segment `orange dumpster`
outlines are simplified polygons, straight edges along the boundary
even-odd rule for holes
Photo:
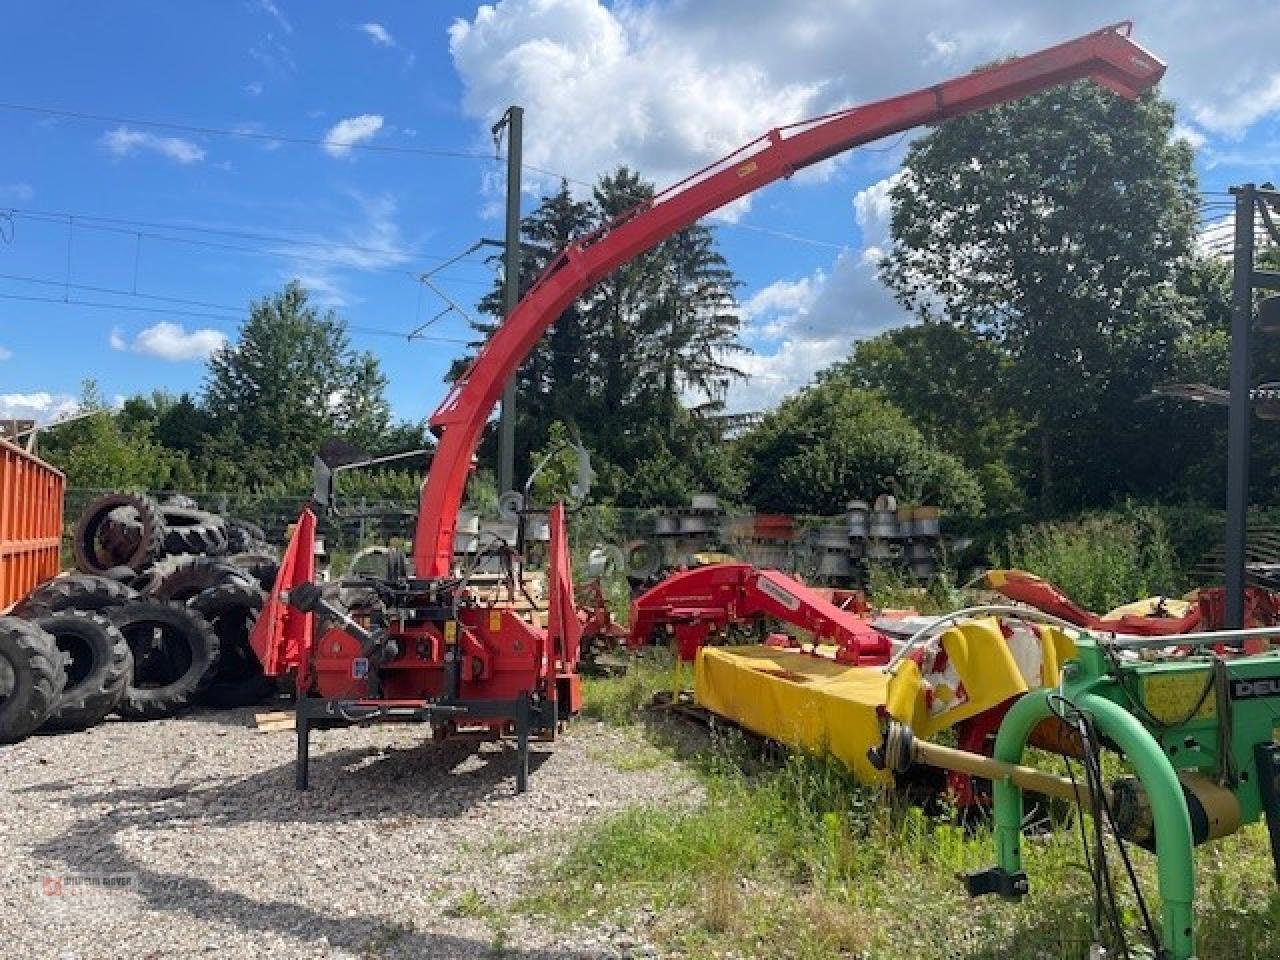
[[[59,571],[65,477],[60,471],[10,442],[0,439],[0,613],[24,596],[37,584],[54,577]]]

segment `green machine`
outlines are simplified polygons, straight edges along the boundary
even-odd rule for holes
[[[994,894],[1016,900],[1030,891],[1021,856],[1024,790],[1072,800],[1091,810],[1097,835],[1093,861],[1103,858],[1102,829],[1155,852],[1162,919],[1157,948],[1160,960],[1194,960],[1194,846],[1229,834],[1266,816],[1273,859],[1280,879],[1280,745],[1275,741],[1280,723],[1280,652],[1245,653],[1241,645],[1251,638],[1280,635],[1280,627],[1151,638],[1092,634],[1073,628],[1079,635],[1076,658],[1065,665],[1060,686],[1027,693],[1013,704],[999,727],[992,758],[916,740],[907,727],[890,722],[883,747],[873,752],[872,761],[900,773],[918,763],[988,778],[992,781],[997,865],[964,878],[970,895]],[[1085,774],[1068,779],[1020,765],[1032,732],[1057,722]],[[1097,758],[1100,747],[1121,753],[1134,774],[1105,785]],[[1121,844],[1120,849],[1132,881],[1132,868]],[[1142,907],[1154,938],[1154,925]]]

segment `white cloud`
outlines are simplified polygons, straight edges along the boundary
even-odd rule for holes
[[[956,41],[945,38],[936,32],[931,31],[925,35],[931,50],[926,62],[948,62],[953,58],[958,49],[959,45]]]
[[[353,298],[344,285],[342,275],[344,271],[376,271],[403,265],[411,259],[413,249],[405,240],[396,219],[398,205],[393,195],[385,194],[370,196],[355,192],[350,195],[359,209],[361,220],[340,230],[339,236],[316,236],[273,248],[272,252],[294,259],[291,267],[281,271],[281,279],[298,279],[321,305],[334,307],[349,306]]]
[[[212,329],[198,329],[188,332],[183,325],[165,321],[141,330],[129,343],[119,328],[112,329],[109,340],[112,349],[125,350],[169,361],[183,361],[203,359],[226,344],[227,336],[223,332]]]
[[[352,296],[346,287],[336,275],[323,269],[309,270],[303,268],[294,272],[281,271],[281,278],[297,280],[317,305],[335,309],[350,306],[352,302]]]
[[[0,394],[0,418],[9,419],[31,419],[40,423],[44,423],[70,415],[78,410],[78,404],[73,395],[38,391],[30,393],[14,393]]]
[[[1191,97],[1191,113],[1195,120],[1205,129],[1234,138],[1242,137],[1248,127],[1260,119],[1280,110],[1280,70],[1245,82],[1246,90],[1244,95],[1223,102],[1219,100],[1203,100],[1198,97]]]
[[[853,197],[852,210],[862,234],[862,248],[841,250],[829,269],[818,269],[798,279],[782,279],[762,288],[744,301],[740,312],[746,336],[755,341],[756,353],[736,362],[751,378],[731,384],[726,403],[731,412],[766,409],[811,381],[817,371],[847,356],[855,342],[912,320],[877,277],[878,264],[887,241],[891,207],[890,192],[904,174],[899,171],[868,186]]]
[[[358,29],[367,35],[375,45],[387,47],[392,47],[396,45],[396,41],[390,33],[382,24],[375,22],[370,22],[359,25]]]
[[[260,96],[264,89],[263,83],[259,81],[253,81],[246,84],[244,88],[246,93],[254,97]]]
[[[102,139],[102,143],[115,157],[126,157],[143,150],[151,151],[185,165],[201,162],[205,157],[205,151],[192,141],[176,137],[164,137],[148,132],[134,130],[121,126],[105,134]]]
[[[588,182],[623,162],[665,186],[779,124],[921,88],[1009,54],[1030,52],[1097,29],[1116,18],[1111,0],[1079,0],[1071,5],[939,0],[905,0],[889,5],[853,0],[794,0],[785,4],[755,0],[619,0],[503,0],[484,4],[450,28],[450,51],[479,140],[510,102],[526,105],[525,156],[529,163]],[[806,382],[815,370],[843,356],[856,339],[910,320],[878,281],[875,265],[888,245],[890,177],[851,198],[862,244],[808,275],[783,277],[749,297],[743,307],[746,326],[762,353],[743,362],[756,379],[730,389],[732,409],[759,409]],[[1263,119],[1280,116],[1280,69],[1275,66],[1272,38],[1280,31],[1280,4],[1231,0],[1133,0],[1124,12],[1135,19],[1134,39],[1171,65],[1162,88],[1181,108],[1178,134],[1202,150],[1204,164],[1228,162],[1213,140],[1238,135]],[[839,172],[831,162],[794,178],[799,184],[819,182]],[[727,211],[729,220],[743,216],[745,204]]]
[[[23,202],[31,200],[34,195],[34,190],[30,185],[24,182],[15,182],[8,184],[0,185],[0,198]]]
[[[0,361],[4,361],[12,358],[13,354],[11,350],[3,346],[0,346]]]
[[[1185,140],[1195,150],[1199,150],[1206,145],[1208,138],[1203,132],[1188,124],[1176,124],[1172,132],[1172,138]]]
[[[782,341],[772,353],[757,352],[734,361],[735,365],[748,374],[749,380],[731,383],[726,399],[726,410],[731,413],[763,411],[774,407],[787,396],[809,383],[816,372],[847,355],[851,342],[842,336],[826,339],[809,339],[789,338]]]
[[[742,303],[739,311],[744,330],[748,335],[758,333],[766,338],[775,338],[801,314],[811,306],[816,296],[816,286],[825,281],[825,274],[819,273],[796,280],[780,280],[770,284],[758,291]]]
[[[530,163],[588,181],[623,161],[664,185],[764,132],[769,126],[923,87],[993,59],[1037,49],[1095,30],[1115,18],[1112,0],[1080,0],[1072,4],[1010,4],[996,0],[904,0],[888,6],[849,0],[796,0],[783,4],[761,0],[719,0],[606,4],[601,0],[507,0],[480,6],[472,18],[456,20],[450,30],[450,50],[465,91],[464,106],[482,133],[512,101],[526,104],[526,154]],[[1280,113],[1280,70],[1275,64],[1273,37],[1280,31],[1280,4],[1231,0],[1132,0],[1124,12],[1135,19],[1134,38],[1171,64],[1164,87],[1203,132],[1234,137],[1262,118]]]
[[[662,15],[627,5],[610,10],[595,0],[508,0],[495,6],[481,5],[473,20],[456,20],[450,30],[450,50],[465,87],[464,108],[487,128],[512,101],[526,105],[525,155],[529,163],[588,181],[624,162],[660,183],[668,183],[757,135],[768,125],[801,118],[821,86],[816,83],[778,83],[753,65],[718,56],[717,52],[685,44],[667,28]],[[748,19],[735,12],[731,22]]]
[[[344,157],[350,154],[352,145],[360,143],[373,137],[383,127],[384,119],[381,115],[371,114],[365,114],[343,119],[332,126],[326,135],[323,149],[333,157]]]
[[[259,6],[261,10],[273,18],[287,34],[291,34],[293,30],[292,24],[288,21],[276,5],[272,0],[259,0]]]

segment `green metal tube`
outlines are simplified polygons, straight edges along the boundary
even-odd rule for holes
[[[1194,955],[1194,892],[1195,880],[1192,830],[1182,788],[1175,771],[1157,741],[1133,714],[1118,704],[1095,694],[1087,693],[1076,700],[1076,706],[1092,715],[1099,730],[1118,746],[1140,780],[1152,809],[1158,870],[1158,887],[1162,903],[1162,941],[1172,960],[1190,960]]]
[[[993,782],[995,833],[998,866],[1010,874],[1022,871],[1020,847],[1023,806],[1022,790],[1009,779],[1000,779]],[[1026,742],[1036,725],[1051,714],[1048,704],[1048,690],[1042,689],[1027,693],[1012,706],[999,727],[993,755],[996,760],[1013,763],[1021,763]]]
[[[1159,891],[1162,902],[1162,941],[1170,960],[1194,960],[1193,904],[1194,900],[1194,859],[1190,821],[1178,776],[1157,742],[1135,717],[1119,705],[1096,694],[1086,693],[1076,696],[1075,705],[1092,716],[1098,728],[1120,748],[1140,780],[1151,804],[1155,829]],[[1029,734],[1041,720],[1052,715],[1048,703],[1055,690],[1039,690],[1027,694],[1010,709],[998,733],[993,757],[1000,761],[1020,763]],[[1022,790],[1010,781],[996,781],[994,788],[997,857],[1000,867],[1010,873],[1021,870],[1020,840],[1023,811]]]

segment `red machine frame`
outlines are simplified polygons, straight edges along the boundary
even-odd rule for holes
[[[505,385],[536,342],[573,301],[609,273],[705,215],[776,180],[865,143],[924,124],[934,123],[1087,77],[1130,99],[1157,83],[1164,71],[1163,63],[1129,39],[1130,24],[1124,22],[1040,51],[900,96],[775,129],[623,214],[605,227],[572,241],[549,265],[486,344],[430,420],[439,441],[421,494],[414,541],[413,573],[383,585],[388,598],[377,632],[371,632],[340,610],[320,608],[337,625],[315,637],[313,571],[310,557],[315,529],[315,513],[304,510],[276,586],[251,638],[268,674],[296,673],[298,681],[298,785],[306,786],[307,744],[310,727],[355,722],[368,718],[426,720],[443,733],[475,721],[493,731],[514,730],[520,745],[519,789],[525,788],[529,730],[554,732],[559,719],[576,708],[579,697],[577,662],[580,625],[573,610],[562,512],[553,516],[550,623],[544,631],[503,609],[480,604],[454,570],[454,537],[457,515],[480,436]],[[878,649],[878,634],[837,610],[844,649],[857,658],[863,641]],[[309,597],[310,610],[297,609],[296,597]],[[692,624],[684,628],[691,638],[705,630]]]
[[[886,663],[892,651],[889,639],[863,618],[838,607],[815,590],[778,570],[758,569],[748,564],[716,564],[673,574],[637,598],[633,604],[628,645],[633,650],[651,643],[658,632],[670,631],[680,659],[692,662],[699,647],[713,639],[723,637],[732,626],[760,625],[777,620],[798,627],[813,637],[814,642],[835,645],[835,662],[852,665],[873,665]]]

